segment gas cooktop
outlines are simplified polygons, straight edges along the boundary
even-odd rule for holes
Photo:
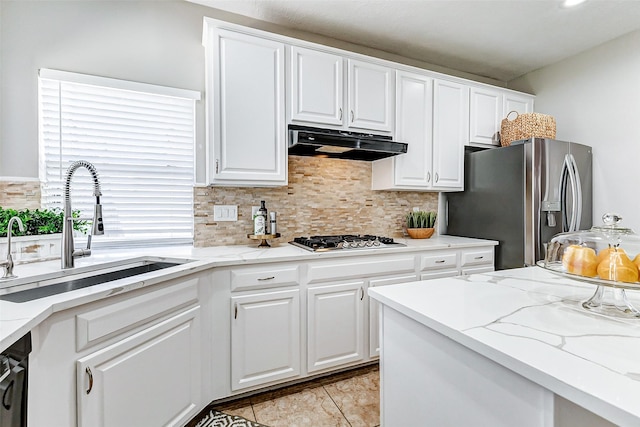
[[[406,245],[394,241],[393,238],[371,235],[331,235],[329,236],[296,237],[289,243],[307,250],[316,252],[333,250],[348,249],[368,249],[390,247],[390,246],[399,247]]]

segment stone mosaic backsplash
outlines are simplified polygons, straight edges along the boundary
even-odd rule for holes
[[[40,182],[37,180],[8,180],[0,179],[0,206],[4,208],[10,208],[18,210],[25,209],[40,209],[41,197]]]
[[[288,156],[289,183],[286,187],[268,188],[255,188],[198,186],[194,188],[194,245],[200,247],[238,244],[247,245],[259,243],[246,238],[253,230],[251,207],[259,205],[265,199],[267,210],[277,212],[277,227],[282,236],[271,243],[284,244],[298,236],[331,234],[364,233],[394,237],[403,237],[402,228],[405,214],[415,206],[423,210],[438,210],[438,192],[371,191],[371,162],[294,156]],[[217,222],[213,220],[213,205],[238,205],[238,222]]]
[[[284,244],[295,237],[328,234],[362,234],[367,233],[392,237],[403,237],[404,215],[414,207],[418,207],[422,210],[438,210],[438,192],[371,191],[371,162],[289,156],[289,183],[286,187],[268,188],[195,186],[194,191],[194,245],[199,247],[227,245],[250,245],[259,243],[246,238],[253,230],[250,206],[258,206],[264,199],[268,210],[277,212],[278,231],[282,236],[272,244]],[[36,180],[6,180],[0,180],[0,207],[19,209],[40,209],[40,183]],[[213,205],[238,205],[238,222],[217,222],[213,220]]]

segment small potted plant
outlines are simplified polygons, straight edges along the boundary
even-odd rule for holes
[[[430,238],[434,233],[434,229],[437,213],[434,211],[411,211],[406,216],[406,224],[407,232],[411,238],[418,239],[423,239]]]

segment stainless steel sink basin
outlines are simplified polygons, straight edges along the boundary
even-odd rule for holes
[[[184,264],[191,260],[161,259],[139,259],[116,265],[100,266],[73,274],[63,271],[53,275],[63,277],[35,277],[29,282],[15,287],[7,293],[0,295],[0,300],[20,303],[105,283],[124,278],[131,277]]]

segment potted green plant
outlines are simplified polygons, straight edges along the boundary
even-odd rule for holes
[[[22,262],[51,259],[60,257],[61,234],[63,226],[63,213],[61,209],[37,209],[33,210],[25,209],[19,210],[0,207],[0,252],[6,245],[7,228],[10,218],[15,216],[21,219],[24,225],[24,231],[20,232],[16,226],[12,231],[13,241],[13,252],[14,260]],[[82,233],[86,233],[88,226],[87,220],[76,220],[73,225],[75,230]],[[79,218],[80,211],[73,211],[74,218]]]
[[[423,239],[431,237],[435,231],[434,227],[437,215],[436,211],[411,211],[406,216],[406,229],[410,237],[417,239]]]

